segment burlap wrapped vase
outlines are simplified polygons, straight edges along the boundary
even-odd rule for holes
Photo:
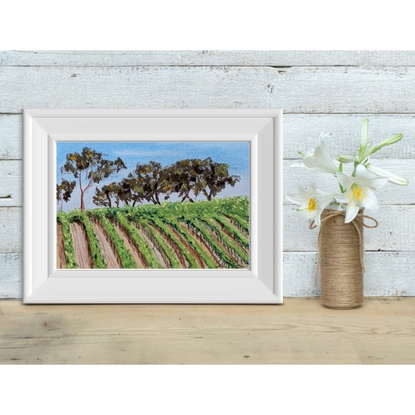
[[[320,268],[320,299],[323,306],[335,309],[350,309],[359,307],[363,304],[364,291],[363,276],[365,271],[364,262],[363,228],[375,228],[378,224],[375,219],[363,214],[362,208],[351,223],[345,223],[345,210],[336,205],[331,205],[322,212],[318,240],[318,260],[316,270],[316,279]],[[370,226],[364,223],[364,218],[372,219],[376,225]],[[309,227],[313,230],[316,226],[313,222]]]

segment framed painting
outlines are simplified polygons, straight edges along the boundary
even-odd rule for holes
[[[282,110],[124,110],[26,109],[24,117],[24,303],[282,303]]]

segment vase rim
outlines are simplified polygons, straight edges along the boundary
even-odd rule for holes
[[[330,210],[345,211],[346,209],[346,208],[341,206],[338,204],[331,204],[327,206],[326,205],[326,209]]]
[[[325,209],[328,210],[343,211],[341,212],[346,211],[347,207],[347,205],[345,206],[340,206],[340,204],[329,204],[331,205],[327,205]],[[359,212],[361,212],[365,209],[362,207],[361,207],[359,208]]]

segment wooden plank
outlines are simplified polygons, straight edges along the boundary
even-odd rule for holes
[[[415,51],[290,51],[235,51],[201,50],[199,51],[0,51],[0,66],[161,66],[165,65],[201,66],[225,65],[230,66],[337,66],[341,65],[352,66],[415,66]]]
[[[373,158],[390,158],[398,159],[415,158],[415,114],[284,114],[284,129],[283,152],[284,158],[291,159],[299,158],[298,151],[316,146],[318,137],[323,130],[331,134],[327,141],[332,154],[342,154],[354,151],[360,137],[360,130],[363,119],[368,116],[370,120],[369,138],[374,142],[378,143],[396,133],[401,133],[405,136],[399,143],[375,154]],[[0,159],[22,159],[22,118],[21,114],[0,115]]]
[[[0,253],[0,298],[5,299],[22,298],[22,253]]]
[[[296,67],[283,69],[270,67],[108,67],[4,67],[0,70],[0,113],[21,113],[22,108],[275,108],[282,107],[286,113],[404,113],[411,114],[415,112],[415,67],[310,67],[304,68]]]
[[[364,118],[369,117],[369,139],[372,143],[377,144],[397,133],[403,133],[403,139],[398,143],[383,149],[373,155],[373,158],[389,158],[396,159],[415,158],[415,114],[284,114],[283,125],[284,132],[283,147],[284,158],[299,158],[298,151],[304,151],[310,148],[315,148],[319,135],[324,131],[330,134],[326,141],[332,155],[347,154],[353,154],[360,142],[361,125]]]
[[[365,296],[415,296],[415,280],[413,277],[413,270],[415,266],[415,257],[413,252],[365,252],[365,262],[366,272],[364,276],[364,292]],[[284,292],[284,297],[306,297],[319,296],[320,291],[319,280],[316,288],[314,285],[314,277],[317,260],[317,253],[313,252],[284,252],[284,259],[283,280]]]
[[[366,273],[364,279],[364,292],[366,296],[415,296],[415,280],[412,275],[415,267],[415,257],[413,252],[365,252],[365,259]],[[314,288],[314,278],[317,256],[316,252],[285,252],[283,256],[284,262],[283,279],[284,297],[311,297],[319,295],[319,284]],[[22,253],[0,253],[0,267],[2,271],[0,275],[0,298],[7,299],[22,299]]]
[[[23,306],[17,301],[0,301],[0,363],[6,364],[411,364],[415,363],[415,337],[413,333],[415,298],[367,298],[361,308],[346,311],[326,309],[320,305],[318,299],[286,299],[284,305],[277,306],[237,305],[226,306],[222,305],[99,305],[91,306],[73,305]]]
[[[22,206],[22,162],[18,160],[0,160],[0,207],[9,206]],[[339,192],[337,182],[332,175],[312,172],[304,168],[292,168],[289,166],[299,164],[299,161],[288,160],[283,163],[284,167],[283,171],[284,189],[285,193],[297,193],[297,181],[307,185],[314,181],[318,184],[319,188],[335,192]],[[414,183],[412,179],[408,186],[398,186],[389,183],[376,192],[379,200],[383,204],[415,204],[415,198]],[[377,160],[374,164],[383,168],[386,170],[407,178],[411,178],[415,177],[415,164],[413,160],[394,160],[386,159],[384,160]],[[283,204],[292,204],[288,200],[284,198]]]
[[[0,253],[11,253],[22,252],[22,230],[23,226],[22,221],[22,207],[6,207],[4,208],[0,208]]]
[[[374,213],[368,211],[365,213],[375,218],[380,223],[376,229],[364,229],[364,246],[367,251],[415,251],[415,240],[413,236],[415,233],[415,205],[384,205],[379,211]],[[318,251],[317,246],[318,228],[309,231],[309,222],[298,222],[297,213],[294,206],[289,205],[285,205],[283,217],[283,229],[284,251],[298,252],[307,251]],[[371,225],[371,221],[366,222]]]
[[[415,240],[413,236],[415,233],[415,205],[385,205],[377,212],[371,215],[379,221],[379,227],[375,229],[368,229],[364,231],[365,245],[365,249],[371,251],[415,251]],[[317,252],[317,241],[318,229],[309,230],[308,226],[308,222],[298,222],[294,205],[284,205],[283,214],[283,225],[284,251],[291,252]],[[0,208],[0,252],[22,252],[22,208],[18,207],[7,207],[5,208]]]
[[[0,160],[0,206],[22,206],[22,161],[18,160]]]
[[[22,117],[19,113],[19,115],[0,115],[0,159],[22,159]]]

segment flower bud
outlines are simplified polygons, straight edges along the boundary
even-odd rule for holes
[[[397,134],[384,141],[375,147],[371,150],[370,154],[372,154],[376,152],[382,148],[389,145],[393,144],[399,141],[403,138],[403,135],[401,134]]]
[[[368,129],[369,125],[369,120],[366,118],[365,118],[362,124],[361,133],[361,147],[363,148],[366,146],[367,142]]]
[[[371,165],[367,165],[367,170],[378,176],[382,177],[386,177],[388,178],[388,182],[399,185],[404,186],[408,185],[408,180],[398,176],[394,174],[379,168],[375,167]]]
[[[358,161],[356,160],[358,159],[354,156],[350,155],[341,155],[337,157],[337,160],[342,163],[350,163]]]

